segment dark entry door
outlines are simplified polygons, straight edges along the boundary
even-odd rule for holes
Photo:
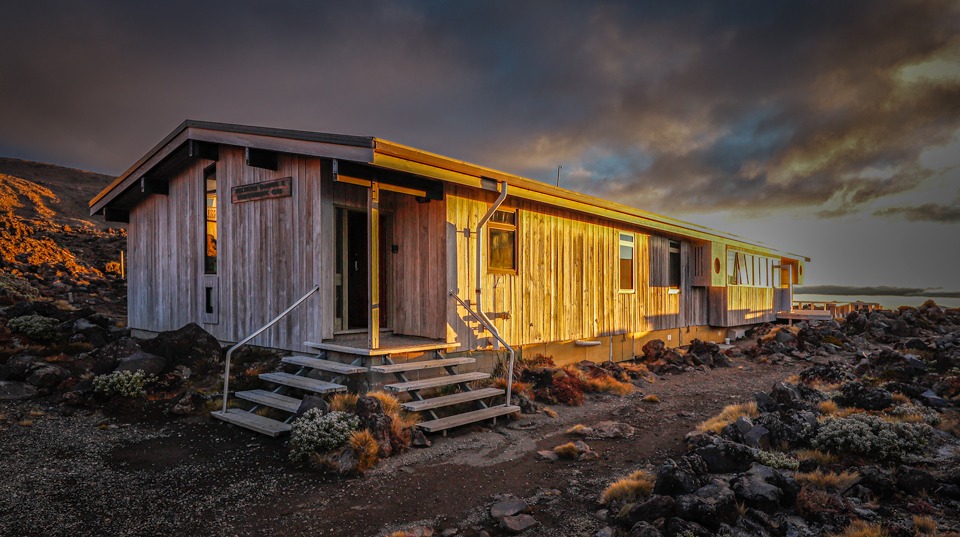
[[[346,251],[347,293],[347,329],[359,329],[368,327],[369,306],[368,301],[369,294],[368,279],[368,247],[367,216],[364,212],[347,211],[347,225],[346,233],[347,247]]]

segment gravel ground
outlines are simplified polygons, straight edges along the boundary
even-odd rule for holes
[[[155,419],[149,422],[126,424],[93,411],[66,409],[34,402],[6,403],[0,411],[0,449],[4,478],[0,483],[0,536],[161,535],[382,535],[391,530],[420,523],[442,528],[458,528],[458,535],[473,536],[481,529],[492,529],[485,508],[504,493],[526,498],[535,504],[533,513],[541,525],[531,535],[590,535],[604,524],[593,516],[599,491],[616,476],[643,465],[654,465],[683,449],[683,437],[696,423],[718,412],[723,406],[746,398],[805,367],[804,363],[770,366],[737,360],[738,367],[671,376],[628,397],[590,396],[583,407],[556,407],[557,419],[540,414],[491,428],[480,426],[460,429],[447,437],[434,437],[433,448],[417,449],[387,460],[361,478],[343,479],[317,475],[287,464],[285,443],[204,418]],[[587,441],[602,457],[594,462],[543,462],[534,453],[574,439],[564,432],[570,425],[611,419],[632,424],[639,432],[633,438]],[[640,402],[643,393],[656,393],[663,401],[658,405]],[[19,424],[24,419],[33,420],[30,426]]]

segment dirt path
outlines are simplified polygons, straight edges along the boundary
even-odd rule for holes
[[[685,433],[726,405],[748,399],[757,391],[768,391],[774,383],[802,369],[807,364],[761,365],[738,359],[734,368],[670,376],[642,391],[659,395],[661,404],[642,403],[639,392],[626,398],[611,396],[591,397],[583,407],[557,407],[558,419],[539,414],[492,429],[477,426],[435,439],[433,447],[409,452],[388,460],[362,478],[342,480],[293,469],[286,461],[285,443],[200,418],[153,424],[119,425],[92,412],[63,415],[52,409],[32,418],[33,426],[15,425],[37,405],[12,404],[2,410],[7,419],[0,427],[0,453],[4,453],[0,486],[0,535],[129,535],[184,534],[235,535],[372,535],[421,522],[439,529],[459,527],[459,535],[473,535],[482,529],[492,529],[484,508],[500,494],[508,493],[534,501],[533,515],[542,525],[528,535],[590,535],[605,524],[591,514],[597,510],[596,497],[609,481],[630,470],[657,463],[683,450]],[[574,439],[563,432],[574,423],[587,424],[603,420],[625,421],[638,429],[634,438],[587,442],[602,458],[591,462],[537,461],[536,452]]]

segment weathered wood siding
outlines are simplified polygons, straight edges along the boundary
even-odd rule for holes
[[[713,326],[724,326],[724,327],[776,321],[776,313],[774,306],[774,288],[768,287],[732,286],[710,288],[709,324]]]
[[[509,319],[498,318],[493,321],[506,340],[518,345],[596,337],[707,323],[707,288],[693,288],[689,265],[682,256],[683,285],[679,294],[670,294],[667,285],[669,266],[669,241],[662,237],[650,236],[600,218],[508,197],[504,207],[519,209],[517,226],[518,270],[517,274],[490,274],[483,259],[484,311],[490,313],[509,312]],[[475,299],[475,261],[476,245],[472,230],[494,200],[493,194],[457,187],[447,188],[447,264],[449,288],[457,290],[461,298],[472,303]],[[450,298],[447,302],[447,337],[469,349],[487,345],[487,333],[481,332],[470,315]],[[635,233],[635,292],[619,291],[619,235],[621,231]],[[471,229],[471,237],[464,235],[464,229]]]
[[[218,323],[201,323],[204,328],[223,341],[237,341],[268,321],[319,282],[325,264],[318,252],[322,249],[320,159],[281,154],[277,171],[246,166],[243,147],[222,146],[217,164],[218,198]],[[203,170],[211,161],[197,161],[169,181],[169,196],[153,195],[131,211],[129,261],[129,324],[133,328],[155,331],[176,329],[189,322],[202,322],[204,305],[203,282],[212,278],[203,275]],[[302,341],[320,338],[324,321],[322,296],[314,296],[294,312],[254,341],[257,345],[302,350]],[[292,196],[237,204],[230,203],[231,187],[284,177],[293,177]]]

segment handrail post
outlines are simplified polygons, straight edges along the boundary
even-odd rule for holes
[[[225,363],[223,387],[222,411],[226,414],[228,402],[229,385],[230,365],[233,352],[272,326],[287,315],[312,295],[320,290],[320,286],[317,285],[268,323],[233,346],[227,352],[225,358]]]

